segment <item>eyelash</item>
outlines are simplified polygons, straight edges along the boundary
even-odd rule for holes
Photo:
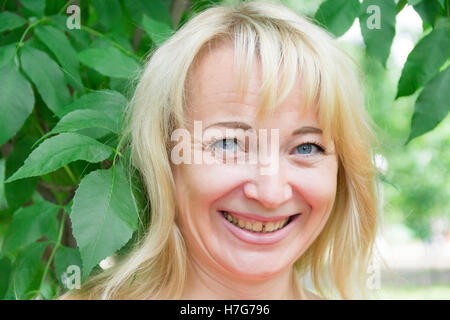
[[[307,144],[305,145],[308,145],[309,144],[314,146],[317,147],[319,152],[323,154],[324,153],[326,152],[325,147],[320,143],[316,141],[306,141],[300,144],[295,147],[294,148],[295,151],[299,146]],[[307,155],[302,155],[307,157],[314,156],[313,154],[305,154]]]
[[[211,148],[216,142],[226,140],[234,140],[237,144],[237,138],[232,136],[228,137],[218,138],[214,137],[209,141],[203,144],[204,148]],[[306,141],[294,147],[294,150],[298,148],[298,147],[302,145],[309,144],[313,145],[319,149],[317,150],[321,153],[325,153],[326,151],[325,147],[320,143],[316,141]],[[307,154],[306,155],[302,155],[308,157],[314,155]]]
[[[229,136],[231,137],[227,137],[219,138],[214,137],[210,140],[203,144],[204,149],[207,148],[211,148],[216,142],[226,140],[233,140],[237,141],[237,138],[235,137]]]

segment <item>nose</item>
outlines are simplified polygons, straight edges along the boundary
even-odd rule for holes
[[[247,182],[244,186],[244,194],[249,198],[254,199],[258,201],[265,207],[271,209],[277,208],[287,201],[292,198],[292,188],[290,184],[286,180],[280,170],[278,174],[268,175],[263,175],[259,174],[256,180]]]

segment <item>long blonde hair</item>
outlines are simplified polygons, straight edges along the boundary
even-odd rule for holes
[[[238,86],[241,93],[245,92],[252,64],[256,56],[262,65],[261,114],[268,114],[290,93],[297,75],[301,76],[305,106],[316,109],[326,139],[333,139],[339,161],[337,192],[331,215],[320,235],[294,265],[299,281],[310,273],[316,293],[325,298],[339,297],[345,299],[359,297],[364,288],[378,224],[377,179],[373,147],[376,140],[371,121],[365,110],[358,75],[353,61],[327,32],[282,5],[269,2],[254,1],[214,6],[200,13],[191,19],[149,57],[129,107],[129,122],[123,134],[131,136],[131,157],[133,165],[141,173],[150,206],[150,221],[145,234],[125,258],[110,268],[90,277],[79,290],[68,292],[69,296],[87,299],[177,299],[181,297],[186,279],[186,251],[184,241],[176,222],[177,209],[174,194],[174,182],[169,160],[170,136],[175,128],[185,127],[186,89],[187,76],[201,51],[216,41],[222,40],[234,42],[236,64],[239,68]],[[304,288],[297,283],[301,296],[305,297]]]

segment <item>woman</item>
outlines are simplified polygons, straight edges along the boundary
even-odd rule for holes
[[[151,208],[148,232],[124,260],[88,280],[81,289],[69,293],[68,298],[121,299],[273,299],[346,298],[359,297],[364,289],[377,226],[377,187],[372,147],[375,140],[370,121],[363,106],[363,99],[352,61],[325,31],[281,5],[261,2],[247,2],[236,5],[223,5],[206,10],[187,23],[151,56],[142,75],[130,107],[129,133],[131,137],[132,159],[143,179]],[[317,296],[308,291],[302,279],[310,273]]]

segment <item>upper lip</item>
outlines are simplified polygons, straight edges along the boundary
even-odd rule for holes
[[[225,211],[229,213],[238,217],[241,216],[242,218],[246,218],[248,220],[254,220],[264,222],[271,222],[283,220],[297,214],[300,214],[300,212],[295,213],[287,215],[281,215],[269,217],[262,216],[255,214],[245,213],[232,210],[224,209],[219,209],[219,211]]]

